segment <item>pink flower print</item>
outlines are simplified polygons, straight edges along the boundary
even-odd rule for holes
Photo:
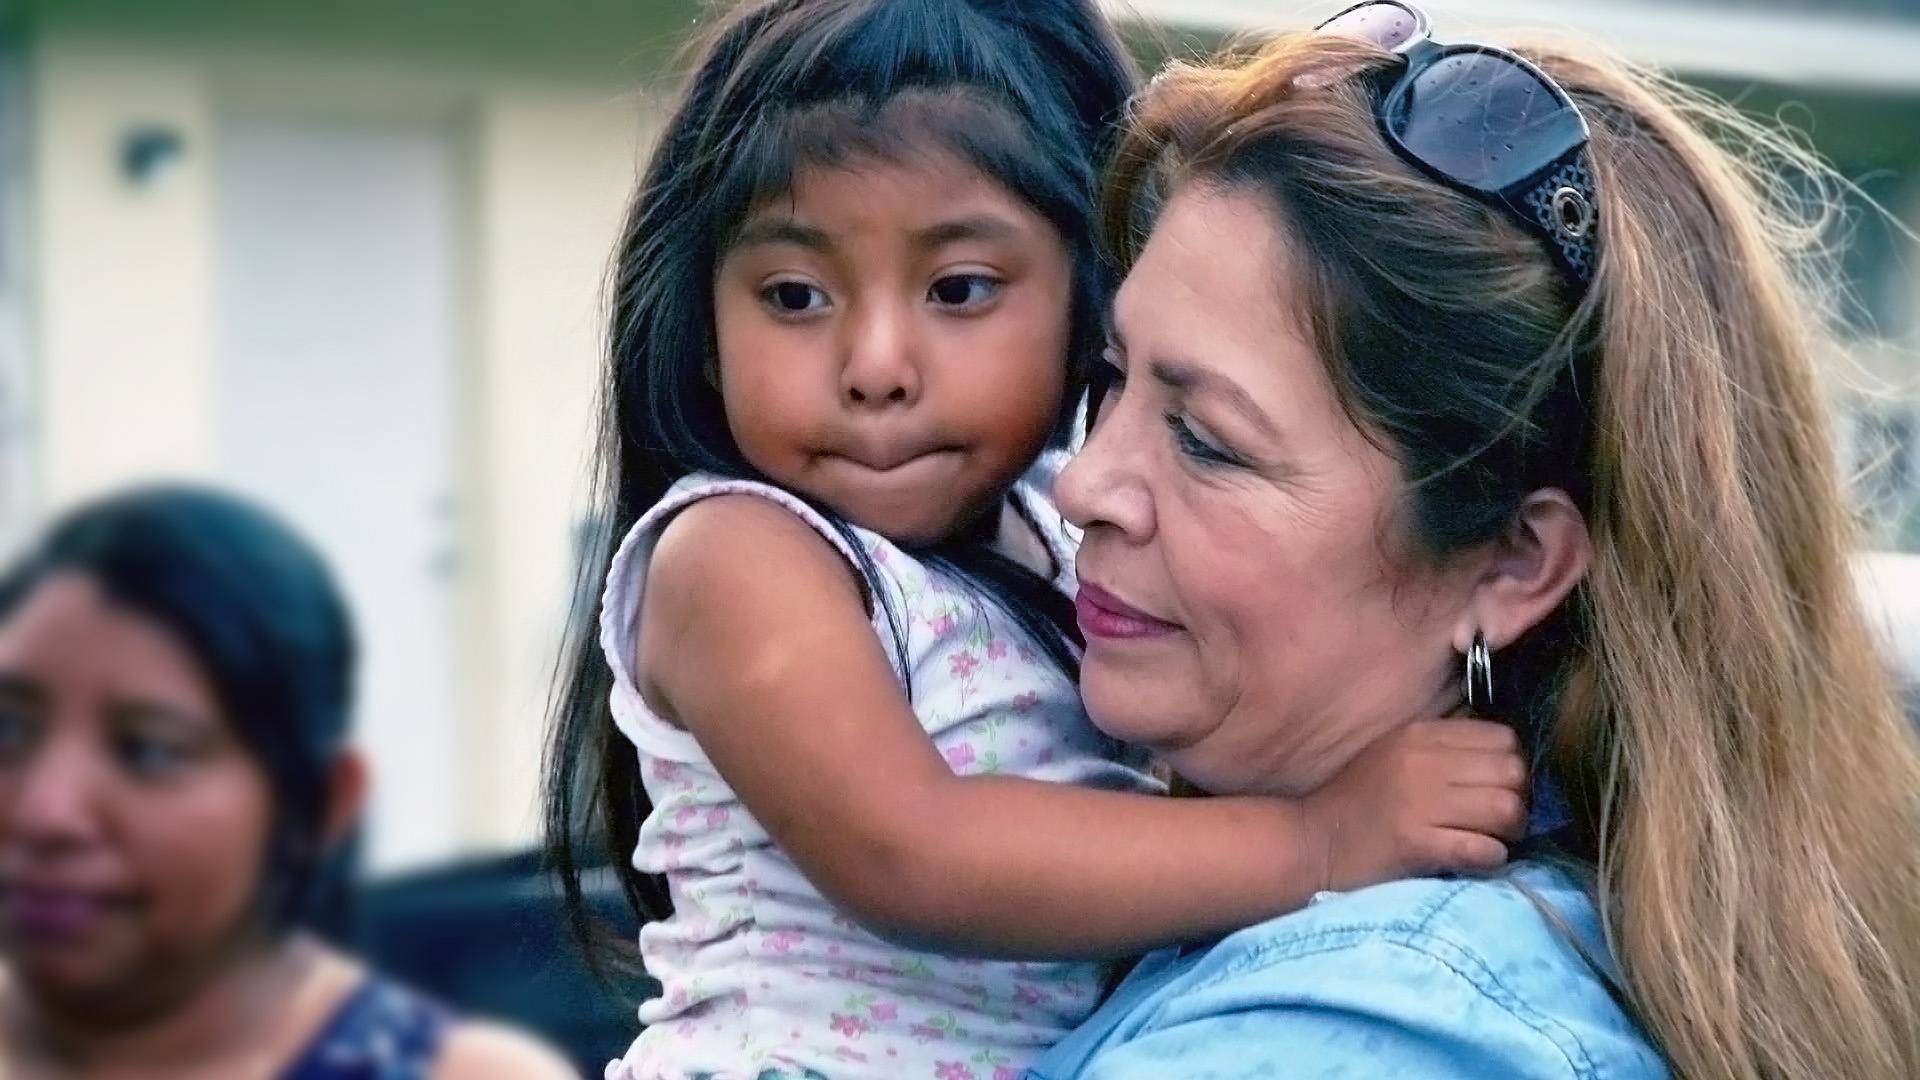
[[[1016,653],[1022,662],[1033,663],[1036,659],[1036,655],[1028,645],[1023,643],[1016,645]]]
[[[726,825],[730,816],[730,808],[726,806],[717,806],[708,809],[705,814],[706,825],[711,828],[720,828]]]
[[[792,948],[803,940],[803,935],[796,931],[790,930],[782,930],[769,935],[767,939],[767,944],[770,949],[783,954],[790,952]]]
[[[682,807],[675,812],[674,819],[676,826],[685,827],[689,825],[700,817],[700,809],[691,805]]]
[[[653,764],[652,771],[655,778],[661,780],[670,781],[676,779],[678,774],[678,769],[675,763],[661,759],[656,759]]]
[[[995,661],[1002,660],[1006,655],[1008,650],[1004,640],[995,637],[988,645],[986,651],[989,659]]]
[[[909,1030],[913,1037],[922,1043],[934,1041],[944,1041],[946,1033],[942,1028],[924,1024],[912,1024]]]
[[[971,650],[962,650],[949,657],[950,674],[956,678],[963,679],[968,679],[979,666],[979,662]]]
[[[962,1062],[952,1061],[938,1061],[935,1073],[937,1080],[977,1080],[976,1074]]]
[[[1055,749],[1050,746],[1041,750],[1036,757],[1037,764],[1043,765],[1052,763],[1055,757]]]
[[[897,1005],[893,1003],[877,1003],[870,1007],[869,1012],[872,1019],[882,1022],[889,1022],[897,1019],[898,1013]]]
[[[1015,696],[1012,703],[1016,714],[1024,715],[1033,710],[1039,704],[1039,694],[1034,691],[1027,691]]]
[[[865,1018],[857,1015],[835,1013],[831,1015],[831,1026],[834,1031],[850,1039],[856,1039],[861,1035],[874,1029],[873,1024]]]
[[[992,1080],[1019,1080],[1020,1076],[1020,1072],[1011,1066],[1005,1065],[1001,1065],[995,1068],[993,1075]]]
[[[943,755],[951,768],[962,768],[974,762],[976,758],[973,746],[969,743],[960,743],[945,750]]]
[[[1045,994],[1036,985],[1029,983],[1021,983],[1016,986],[1014,999],[1022,1005],[1035,1006],[1045,1004]]]
[[[939,616],[929,623],[930,630],[937,636],[943,636],[951,632],[957,623],[954,617],[950,612]]]

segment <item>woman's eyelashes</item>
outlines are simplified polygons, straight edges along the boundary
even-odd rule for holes
[[[1241,460],[1230,452],[1216,445],[1198,432],[1189,420],[1179,412],[1166,412],[1163,418],[1176,447],[1183,455],[1200,464],[1211,466],[1238,466],[1242,464]]]
[[[114,756],[129,774],[148,779],[164,779],[177,773],[193,763],[205,750],[203,741],[136,722],[113,733],[112,742]]]

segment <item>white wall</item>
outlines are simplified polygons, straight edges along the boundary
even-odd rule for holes
[[[476,217],[482,245],[475,288],[479,375],[467,461],[475,473],[477,561],[488,585],[479,624],[494,627],[487,643],[469,650],[474,707],[490,714],[484,782],[475,784],[467,816],[482,842],[507,844],[531,835],[526,800],[489,800],[487,792],[535,790],[541,753],[539,719],[545,716],[573,569],[573,529],[584,512],[584,479],[593,442],[593,411],[601,361],[603,281],[623,209],[638,168],[644,109],[632,94],[504,90],[486,97],[476,138]]]
[[[36,109],[33,149],[37,267],[36,355],[39,389],[38,430],[43,507],[56,507],[139,476],[204,476],[212,457],[212,302],[210,206],[206,148],[211,106],[202,72],[189,61],[49,42],[37,51],[33,92]],[[121,141],[134,127],[163,126],[180,133],[187,151],[177,167],[140,188],[123,181],[117,159]]]
[[[0,552],[13,550],[21,539],[15,532],[35,498],[37,448],[33,436],[34,371],[30,359],[32,328],[30,318],[34,263],[29,231],[31,166],[30,145],[31,75],[24,41],[0,33]]]
[[[158,475],[212,479],[215,467],[214,212],[208,150],[221,115],[426,119],[451,126],[463,149],[463,330],[456,376],[461,552],[454,651],[461,732],[462,849],[521,845],[531,840],[545,707],[570,589],[572,530],[581,511],[599,358],[601,284],[624,202],[633,184],[650,109],[636,88],[394,63],[378,64],[59,38],[37,42],[32,68],[34,295],[33,501],[25,525],[96,492]],[[140,125],[166,126],[183,136],[185,152],[177,168],[146,188],[120,178],[115,157],[124,134]]]

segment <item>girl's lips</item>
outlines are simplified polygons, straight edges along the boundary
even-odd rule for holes
[[[1127,604],[1109,592],[1083,580],[1079,585],[1075,602],[1078,625],[1089,638],[1122,639],[1142,639],[1168,635],[1180,631],[1179,625],[1149,615]]]

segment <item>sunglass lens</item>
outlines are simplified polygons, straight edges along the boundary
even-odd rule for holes
[[[1467,50],[1440,58],[1409,82],[1386,118],[1390,128],[1410,153],[1465,186],[1493,194],[1521,181],[1580,142],[1585,132],[1574,107],[1532,70],[1503,56]]]
[[[1382,1],[1349,9],[1320,26],[1318,30],[1366,40],[1390,51],[1397,51],[1415,39],[1420,31],[1419,18],[1413,11],[1398,4]]]

